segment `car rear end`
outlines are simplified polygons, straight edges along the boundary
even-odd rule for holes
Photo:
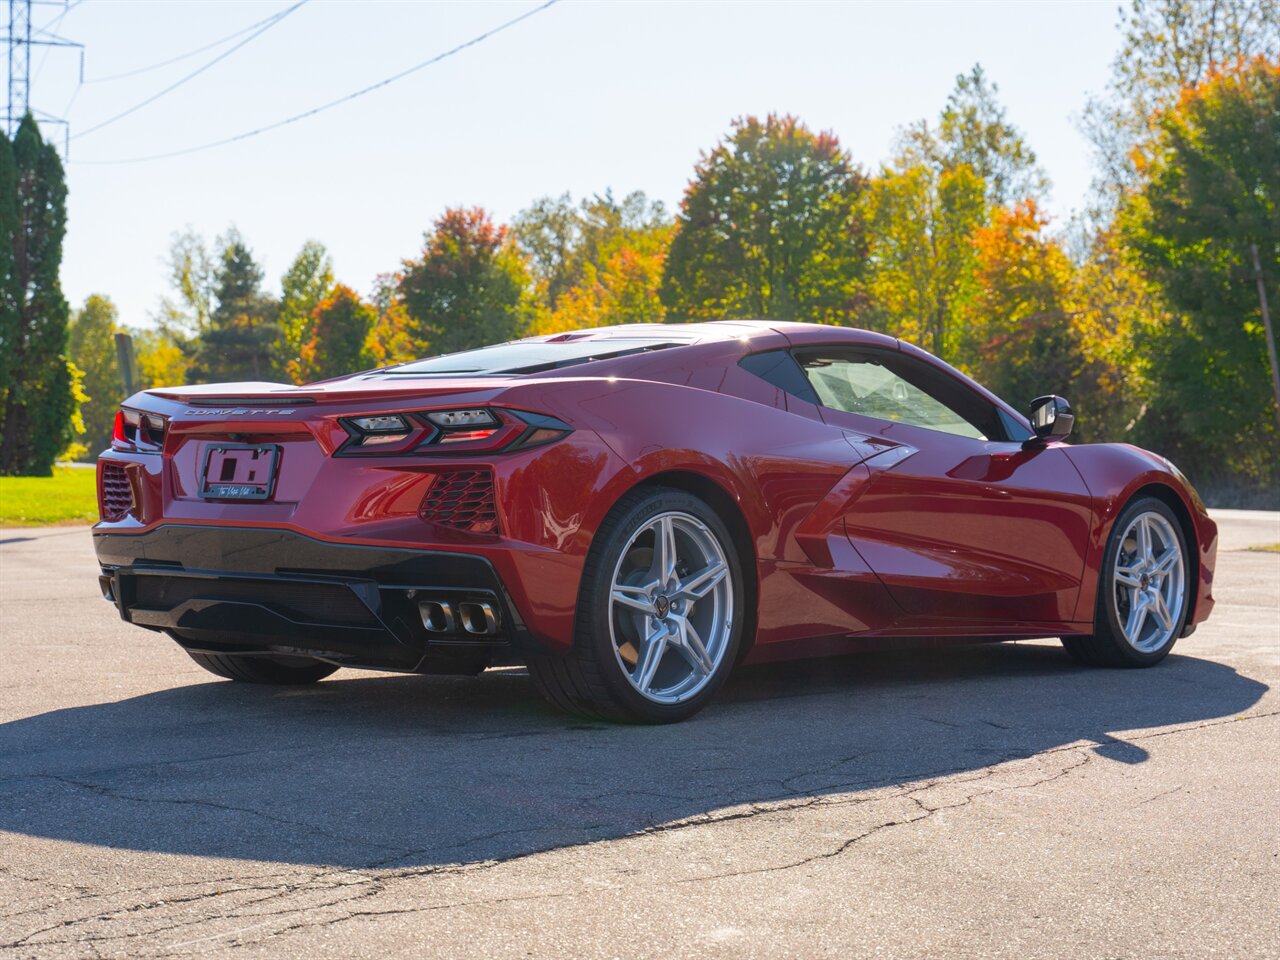
[[[449,379],[430,382],[348,380],[304,388],[259,384],[149,391],[131,398],[119,415],[112,447],[98,459],[100,521],[93,530],[103,594],[129,623],[167,633],[193,653],[301,655],[343,665],[418,672],[474,672],[532,645],[553,649],[570,641],[577,576],[590,534],[582,529],[582,493],[622,466],[596,435],[544,410],[517,407],[508,397],[510,381]]]

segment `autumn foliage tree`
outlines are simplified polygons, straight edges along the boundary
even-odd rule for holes
[[[1159,118],[1159,138],[1143,161],[1144,186],[1121,215],[1123,234],[1135,257],[1160,288],[1172,311],[1168,321],[1144,330],[1140,345],[1151,366],[1151,409],[1146,419],[1146,435],[1164,449],[1195,461],[1274,483],[1280,476],[1280,441],[1252,249],[1259,250],[1262,279],[1273,310],[1280,306],[1280,64],[1259,59],[1185,91],[1175,107]]]
[[[280,299],[277,319],[279,334],[275,346],[277,371],[297,382],[301,382],[301,355],[304,347],[313,337],[312,319],[316,308],[334,289],[332,262],[324,245],[311,239],[305,243],[282,278]]]
[[[974,235],[974,290],[965,310],[964,336],[967,365],[979,372],[987,388],[1021,407],[1038,395],[1054,393],[1070,397],[1085,364],[1070,310],[1073,266],[1059,244],[1045,234],[1048,222],[1034,201],[1027,200],[1010,209],[996,208],[989,224],[977,229]]]
[[[404,307],[408,320],[408,337],[414,351],[419,355],[449,353],[512,339],[526,332],[531,316],[530,280],[523,257],[511,241],[506,227],[495,224],[489,214],[481,208],[451,208],[435,222],[419,258],[405,262],[397,283],[396,295]]]
[[[302,346],[299,367],[299,375],[302,382],[312,382],[352,373],[367,366],[366,341],[377,319],[376,311],[348,287],[340,284],[333,289],[332,293],[317,305],[310,320],[311,338]]]
[[[832,133],[813,133],[795,117],[771,115],[762,120],[751,116],[735,121],[727,138],[701,158],[682,200],[660,293],[671,320],[700,320],[751,317],[831,323],[851,322],[856,315],[866,256],[865,228],[858,204],[866,182]]]
[[[984,182],[968,164],[951,165],[938,162],[931,154],[932,143],[927,127],[921,126],[906,134],[899,156],[874,179],[870,192],[870,239],[869,304],[860,323],[914,341],[949,361],[955,361],[961,314],[972,289],[975,254],[972,235],[988,219]]]

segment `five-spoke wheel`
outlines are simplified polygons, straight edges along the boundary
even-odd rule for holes
[[[1160,649],[1168,643],[1179,623],[1185,596],[1184,559],[1180,540],[1169,520],[1157,512],[1142,512],[1130,522],[1120,540],[1119,555],[1113,567],[1113,587],[1116,593],[1115,602],[1122,619],[1121,628],[1125,638],[1134,649],[1146,653]]]
[[[1066,649],[1079,660],[1092,664],[1115,666],[1147,666],[1164,658],[1181,634],[1188,615],[1189,569],[1185,540],[1176,517],[1163,501],[1144,497],[1128,505],[1114,524],[1101,573],[1094,636],[1062,639]]]
[[[724,550],[706,524],[689,513],[667,512],[652,519],[636,531],[616,564],[611,591],[610,639],[619,664],[637,693],[657,703],[676,703],[697,694],[715,674],[727,650],[733,625],[732,598],[733,584]]]
[[[583,576],[573,648],[567,656],[531,656],[530,671],[546,695],[560,707],[595,716],[643,722],[668,722],[683,719],[700,709],[720,685],[738,655],[744,617],[744,576],[734,541],[722,518],[704,501],[683,491],[653,486],[633,491],[620,500],[598,531]]]

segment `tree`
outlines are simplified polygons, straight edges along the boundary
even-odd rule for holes
[[[445,211],[427,235],[421,258],[404,262],[396,292],[409,318],[408,338],[416,355],[454,352],[519,337],[527,330],[533,309],[530,278],[522,256],[509,239],[507,228],[494,224],[488,213],[480,208],[452,208]]]
[[[898,157],[874,179],[870,192],[870,303],[860,323],[922,344],[940,357],[956,362],[960,323],[966,300],[971,296],[974,265],[973,233],[988,220],[984,183],[968,164],[952,166],[937,162],[936,142],[925,123],[909,129],[900,140]]]
[[[1158,117],[1176,103],[1183,90],[1194,87],[1215,73],[1260,57],[1274,61],[1280,54],[1280,0],[1129,0],[1128,9],[1122,8],[1120,25],[1125,40],[1112,65],[1112,76],[1105,95],[1092,98],[1083,117],[1083,128],[1093,143],[1101,170],[1095,184],[1099,217],[1107,218],[1121,194],[1140,185],[1134,160],[1136,149],[1158,136]]]
[[[974,232],[974,292],[966,307],[967,365],[987,387],[1018,407],[1039,395],[1054,393],[1070,396],[1085,364],[1070,312],[1072,264],[1058,244],[1046,236],[1047,221],[1033,200],[1024,201],[1012,209],[996,208],[990,222]]]
[[[218,266],[216,258],[210,254],[205,239],[188,225],[183,231],[172,234],[166,260],[171,286],[176,298],[167,297],[162,299],[159,318],[162,326],[172,331],[176,340],[192,341],[205,333],[209,328],[211,315],[216,302]]]
[[[1270,303],[1280,302],[1280,64],[1259,59],[1237,70],[1217,75],[1184,92],[1176,105],[1159,119],[1159,135],[1141,169],[1146,183],[1121,212],[1121,228],[1134,255],[1161,289],[1174,314],[1170,320],[1146,331],[1140,344],[1151,360],[1152,410],[1144,423],[1156,446],[1191,461],[1204,476],[1232,470],[1262,484],[1280,481],[1280,448],[1265,337],[1251,252],[1255,245],[1262,256],[1262,277]]]
[[[404,305],[397,292],[399,278],[398,274],[385,273],[376,277],[371,302],[376,317],[365,342],[363,352],[371,365],[381,367],[421,358],[423,354],[416,351],[409,333],[411,322]]]
[[[636,190],[619,201],[608,191],[572,206],[568,193],[553,202],[547,197],[519,215],[513,234],[519,239],[518,229],[544,240],[556,232],[563,238],[552,272],[546,273],[548,243],[524,243],[531,260],[545,264],[534,269],[536,286],[541,304],[531,332],[551,333],[610,324],[662,322],[666,315],[659,294],[665,260],[673,230],[662,203],[649,201],[643,192]]]
[[[940,119],[938,141],[943,165],[950,169],[966,164],[985,182],[987,202],[994,206],[1011,206],[1027,198],[1041,199],[1048,187],[1047,178],[1038,165],[1035,154],[1026,143],[1021,132],[1007,121],[1007,111],[997,100],[998,86],[989,82],[980,64],[976,64],[969,73],[957,76],[955,88],[949,97]]]
[[[45,143],[30,113],[22,121],[11,145],[5,140],[0,161],[0,280],[5,281],[0,328],[0,354],[5,355],[5,378],[0,387],[0,474],[49,475],[54,461],[82,428],[78,411],[78,372],[66,357],[69,309],[60,287],[59,274],[66,223],[66,188],[60,159],[54,146]]]
[[[119,331],[117,309],[110,299],[96,294],[88,297],[73,319],[69,334],[69,355],[79,370],[83,371],[83,389],[87,400],[80,406],[85,429],[84,439],[89,457],[96,457],[97,453],[110,445],[115,414],[125,397],[125,386],[120,371],[114,336]]]
[[[573,203],[570,194],[566,192],[558,197],[545,196],[537,200],[513,219],[511,234],[513,242],[525,257],[529,270],[547,308],[554,311],[561,295],[579,280],[577,249],[580,241],[581,221],[579,210]]]
[[[1071,307],[1084,364],[1079,386],[1072,387],[1072,398],[1082,413],[1077,422],[1079,437],[1089,441],[1136,441],[1149,406],[1150,378],[1156,372],[1138,346],[1151,326],[1169,323],[1169,316],[1158,288],[1141,269],[1115,229],[1097,235],[1074,274]]]
[[[377,319],[377,313],[371,306],[363,302],[355,292],[343,285],[337,285],[327,298],[320,302],[314,310],[310,325],[312,332],[311,338],[302,348],[299,369],[301,382],[312,382],[352,373],[367,366],[368,356],[365,351],[366,340]]]
[[[210,315],[208,328],[201,338],[197,354],[190,371],[192,377],[199,382],[262,380],[271,373],[274,346],[280,334],[276,318],[278,305],[261,293],[262,270],[254,260],[252,253],[238,233],[233,228],[226,236],[216,276],[215,305]]]
[[[281,284],[282,292],[278,316],[280,331],[276,359],[277,371],[298,382],[303,382],[300,361],[303,346],[312,339],[312,318],[317,306],[333,292],[334,282],[331,260],[323,244],[313,240],[306,242],[282,278]]]
[[[671,222],[661,201],[650,201],[642,191],[634,191],[619,201],[608,191],[574,204],[569,194],[542,198],[514,218],[512,236],[519,250],[526,256],[541,306],[535,326],[542,333],[610,323],[660,321],[665,313],[656,293],[671,235]]]
[[[672,320],[698,320],[749,317],[836,323],[854,319],[864,272],[866,244],[858,203],[865,181],[831,133],[814,134],[795,117],[770,115],[763,121],[751,116],[735,121],[727,138],[701,158],[682,201],[660,294]]]
[[[131,330],[137,364],[140,389],[177,386],[185,384],[188,380],[189,359],[179,344],[163,329]]]

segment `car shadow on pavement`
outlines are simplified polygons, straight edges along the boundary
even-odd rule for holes
[[[414,866],[509,858],[546,849],[617,837],[740,805],[877,789],[973,770],[1085,741],[1105,760],[1140,765],[1148,755],[1125,732],[1213,721],[1239,714],[1256,703],[1268,687],[1221,664],[1180,655],[1151,670],[1093,670],[1075,666],[1055,644],[1007,645],[895,652],[740,669],[711,708],[687,723],[664,727],[613,726],[570,719],[546,707],[525,672],[493,670],[475,679],[340,674],[312,688],[286,690],[209,681],[116,702],[60,710],[0,725],[0,831],[134,850],[345,867]]]

